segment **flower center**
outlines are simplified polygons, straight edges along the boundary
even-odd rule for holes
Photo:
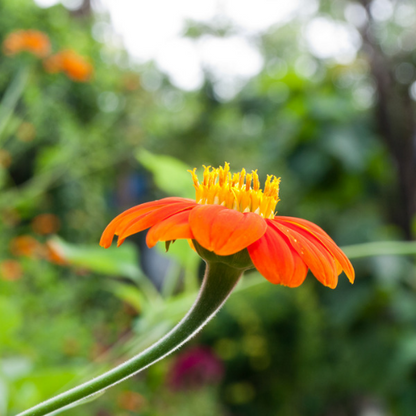
[[[226,162],[224,167],[214,168],[204,166],[203,182],[199,183],[195,168],[191,173],[196,191],[196,202],[199,204],[216,204],[245,213],[246,212],[253,212],[262,216],[270,219],[274,218],[274,212],[276,205],[279,200],[278,196],[280,179],[272,175],[268,175],[263,192],[260,188],[260,184],[257,172],[253,170],[251,174],[246,174],[245,169],[238,173],[232,175],[230,171],[229,164]]]

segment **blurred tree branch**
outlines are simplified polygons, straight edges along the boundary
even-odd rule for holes
[[[91,0],[83,0],[82,5],[78,8],[70,13],[76,17],[87,17],[91,15],[92,11]]]
[[[365,8],[369,17],[367,23],[361,31],[364,49],[369,59],[371,71],[375,81],[377,90],[377,99],[375,121],[380,135],[384,141],[395,163],[398,177],[398,203],[393,204],[393,220],[403,229],[407,239],[415,238],[415,233],[412,229],[412,221],[416,214],[416,128],[414,120],[414,109],[408,91],[408,85],[399,85],[393,75],[397,61],[393,58],[389,58],[382,50],[374,33],[374,21],[369,10],[370,0],[359,0]]]

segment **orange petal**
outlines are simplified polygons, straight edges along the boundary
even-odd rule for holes
[[[330,238],[330,236],[320,227],[314,223],[310,221],[300,218],[285,216],[276,216],[275,219],[279,221],[283,221],[292,223],[314,232],[317,234],[323,235]]]
[[[124,212],[117,217],[114,221],[118,219],[116,225],[116,229],[115,234],[119,235],[122,229],[133,220],[137,220],[140,217],[150,212],[155,211],[163,207],[172,205],[173,204],[179,203],[182,201],[172,201],[167,203],[165,200],[159,200],[140,205],[132,208]]]
[[[297,287],[301,285],[305,279],[307,275],[308,271],[308,267],[296,251],[291,247],[291,251],[293,256],[294,262],[294,272],[292,276],[288,285],[290,287]]]
[[[146,238],[146,242],[149,248],[155,246],[158,241],[166,241],[180,239],[192,239],[193,237],[190,229],[189,222],[189,218],[190,210],[182,212],[173,215],[166,219],[158,223],[151,228],[147,234]]]
[[[331,288],[335,288],[338,281],[338,276],[336,268],[335,260],[325,247],[313,236],[306,237],[300,233],[290,228],[284,222],[280,224],[276,216],[270,223],[284,234],[289,239],[290,243],[294,249],[309,268],[317,279],[323,284]]]
[[[264,219],[259,215],[252,213],[243,213],[217,205],[199,205],[192,210],[189,219],[191,230],[196,240],[205,248],[222,256],[230,255],[239,252],[263,236],[266,231],[267,225]]]
[[[170,204],[182,202],[186,202],[196,204],[195,201],[189,199],[173,197],[170,197],[159,200],[153,201],[138,205],[127,210],[122,213],[112,220],[106,228],[103,233],[100,241],[100,245],[105,248],[108,248],[111,244],[112,241],[115,234],[119,234],[118,232],[128,223],[132,220],[146,213],[159,208]]]
[[[193,207],[195,203],[190,204],[187,202],[182,202],[178,203],[174,203],[170,205],[159,207],[151,211],[132,220],[123,226],[125,227],[116,231],[119,237],[118,246],[129,236],[144,230],[148,228],[153,226],[159,222],[162,221],[176,213],[186,210]]]
[[[336,260],[338,275],[343,270],[352,284],[354,282],[355,274],[352,264],[340,248],[336,244],[327,233],[314,223],[303,219],[290,217],[279,217],[274,218],[282,223],[283,221],[288,227],[292,228],[306,236],[311,235],[318,239],[325,248],[333,255]]]
[[[272,283],[277,284],[289,285],[292,276],[294,272],[295,265],[290,246],[287,240],[279,231],[272,227],[267,227],[265,234],[258,240],[249,246],[248,249],[249,254],[252,261],[257,270],[268,280]]]
[[[193,239],[188,239],[187,241],[191,249],[195,252],[196,252],[196,249],[192,240]]]

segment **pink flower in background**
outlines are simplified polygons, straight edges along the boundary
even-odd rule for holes
[[[213,351],[206,347],[197,346],[189,349],[176,356],[173,364],[168,375],[168,385],[174,390],[184,390],[198,388],[208,384],[215,384],[220,382],[224,373],[224,366],[221,360],[215,355]]]

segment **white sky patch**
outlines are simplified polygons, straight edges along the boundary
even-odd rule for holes
[[[200,1],[190,0],[93,0],[94,9],[100,12],[107,10],[110,16],[113,29],[99,22],[94,25],[93,35],[110,48],[119,45],[119,38],[134,60],[143,63],[152,59],[159,69],[168,75],[173,84],[184,90],[194,90],[200,88],[203,82],[203,68],[209,69],[220,90],[226,91],[222,98],[234,96],[248,80],[259,73],[263,66],[263,58],[258,49],[250,40],[250,35],[262,33],[273,25],[286,23],[295,17],[310,19],[317,12],[318,0],[204,0]],[[352,25],[322,17],[312,18],[305,31],[306,41],[312,54],[319,58],[334,58],[343,64],[354,60],[361,41],[360,36]],[[239,29],[239,33],[233,36],[222,38],[211,36],[204,36],[200,39],[191,39],[183,38],[183,31],[187,19],[213,24],[217,21],[228,21]],[[42,7],[47,7],[57,4],[59,0],[33,0]],[[65,4],[79,0],[61,0]]]
[[[61,0],[61,2],[67,9],[72,10],[78,10],[83,4],[83,0]]]
[[[224,5],[222,11],[233,21],[238,25],[245,29],[257,31],[263,31],[272,25],[290,20],[298,9],[302,0],[281,1],[271,0],[257,0],[253,1],[243,0],[228,0],[221,2]]]
[[[409,94],[411,98],[415,101],[416,101],[416,82],[412,83],[409,89]]]
[[[50,7],[60,2],[58,1],[60,0],[34,0],[35,3],[40,7],[45,8]]]
[[[161,0],[155,0],[144,3],[143,1],[119,0],[105,0],[104,3],[108,8],[115,31],[121,35],[128,51],[136,58],[141,61],[145,61],[150,59],[154,59],[157,54],[166,44],[170,40],[178,35],[182,29],[182,24],[181,17],[176,6],[176,2]]]
[[[370,12],[372,16],[375,20],[381,21],[385,21],[389,19],[393,15],[394,9],[392,2],[388,0],[373,0],[370,5]]]
[[[201,53],[201,60],[204,65],[218,77],[229,76],[236,76],[240,78],[248,78],[261,71],[263,64],[263,58],[259,51],[254,47],[245,39],[239,36],[235,36],[222,38],[206,35],[198,41]]]
[[[357,51],[361,45],[361,38],[357,30],[352,26],[341,21],[337,21],[324,17],[316,17],[307,24],[305,31],[305,37],[311,53],[317,57],[323,59],[334,58],[340,63],[346,64],[351,62],[355,59]]]
[[[249,78],[259,73],[263,67],[264,61],[260,52],[243,37],[236,36],[221,38],[209,35],[205,35],[198,41],[201,54],[201,65],[208,70],[213,77],[214,87],[214,91],[218,99],[226,101],[232,99],[241,89]]]
[[[347,21],[353,25],[359,28],[364,26],[367,23],[368,19],[367,13],[365,8],[360,4],[356,3],[348,3],[345,8],[344,13],[344,15]]]
[[[153,59],[160,70],[166,73],[174,85],[185,90],[194,90],[200,88],[204,81],[203,68],[208,68],[215,78],[226,77],[229,85],[231,78],[238,78],[238,83],[257,75],[262,68],[263,60],[258,50],[243,36],[237,36],[226,38],[218,38],[206,35],[202,39],[194,40],[181,37],[186,19],[190,19],[203,22],[209,22],[218,17],[228,19],[238,24],[244,22],[244,14],[254,13],[255,28],[264,30],[277,19],[277,10],[271,18],[268,13],[261,12],[256,14],[253,8],[257,3],[253,1],[244,1],[252,7],[245,7],[243,13],[232,14],[232,10],[237,11],[237,3],[232,0],[205,0],[201,2],[190,0],[178,0],[174,2],[167,0],[154,0],[150,3],[139,0],[103,0],[109,11],[115,31],[123,37],[125,46],[132,56],[141,63]],[[283,3],[270,0],[259,0],[264,4],[274,5]],[[289,10],[287,6],[278,6],[279,10]],[[228,3],[232,4],[230,11],[226,7]],[[232,88],[234,92],[238,92],[238,88]],[[287,16],[287,12],[283,12],[282,16]],[[256,7],[258,11],[262,8]]]
[[[196,43],[188,39],[174,38],[166,43],[160,50],[158,54],[155,58],[156,63],[159,68],[168,75],[172,83],[183,90],[194,90],[200,88],[204,81],[204,75],[201,66],[200,59]]]

